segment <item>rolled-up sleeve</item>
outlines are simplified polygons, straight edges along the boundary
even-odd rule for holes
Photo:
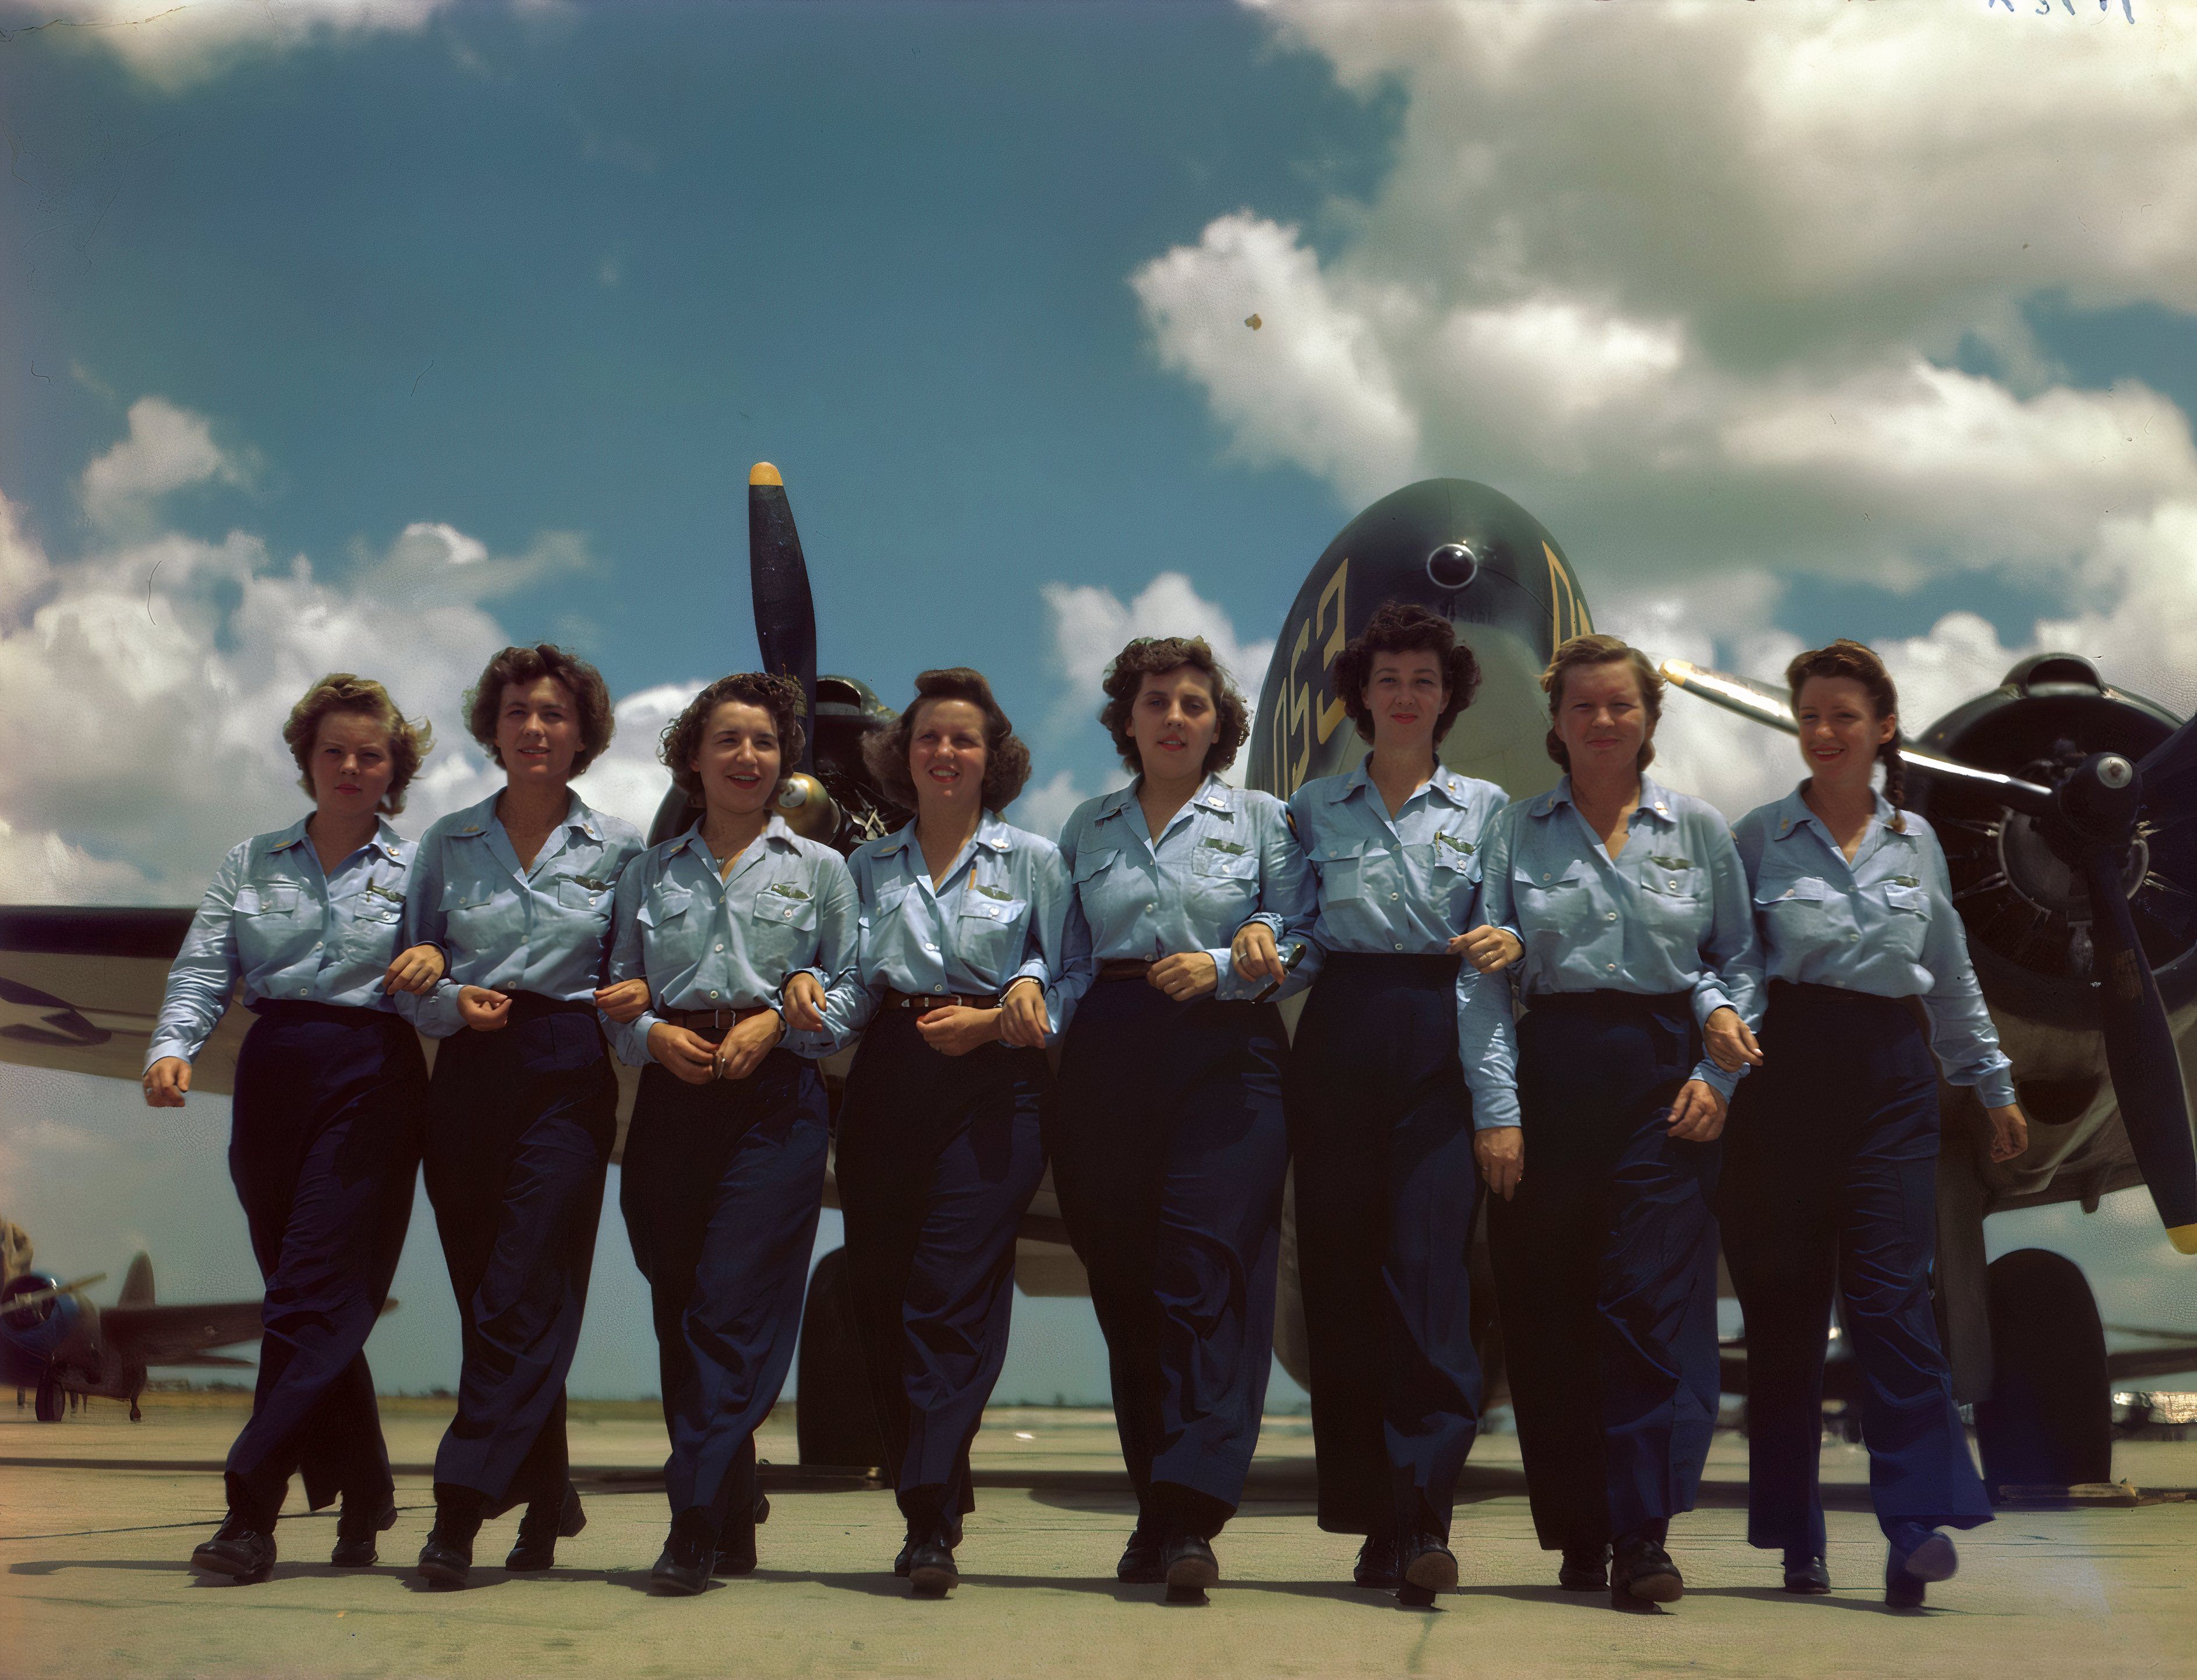
[[[646,981],[642,929],[637,916],[652,871],[646,858],[629,865],[619,875],[614,897],[613,930],[606,966],[606,986],[612,986],[634,978]],[[652,997],[647,1008],[632,1022],[621,1024],[603,1017],[605,1030],[621,1060],[632,1066],[645,1066],[652,1059],[647,1046],[650,1029],[662,1019],[654,1011]]]
[[[1697,844],[1706,855],[1711,880],[1713,921],[1700,947],[1700,967],[1692,994],[1696,1023],[1705,1029],[1710,1017],[1718,1009],[1730,1008],[1745,1022],[1754,1002],[1748,976],[1759,964],[1759,942],[1747,875],[1729,829],[1706,822]],[[1692,1075],[1712,1086],[1729,1102],[1746,1067],[1727,1073],[1704,1053]]]
[[[251,845],[248,841],[232,849],[217,868],[170,970],[163,1001],[148,1049],[146,1068],[170,1056],[194,1062],[228,1007],[240,974],[235,921],[236,896],[248,869]]]
[[[1312,867],[1279,801],[1267,797],[1255,803],[1260,872],[1260,897],[1257,911],[1230,934],[1256,919],[1273,929],[1278,918],[1278,939],[1293,927],[1309,926],[1318,913],[1318,886]],[[1219,976],[1216,997],[1227,1001],[1254,999],[1274,986],[1269,1001],[1278,1001],[1303,989],[1313,977],[1300,968],[1278,984],[1236,975],[1231,944],[1207,952],[1215,961]]]
[[[818,903],[819,943],[816,961],[804,970],[816,979],[825,992],[824,1027],[818,1032],[786,1032],[784,1046],[797,1055],[816,1059],[829,1055],[851,1041],[867,1016],[868,998],[860,978],[859,897],[845,861],[835,855],[819,860],[810,883]]]
[[[1930,897],[1930,927],[1926,941],[1924,964],[1934,982],[1922,1001],[1930,1023],[1932,1048],[1951,1084],[1972,1086],[1987,1107],[2007,1107],[2018,1100],[2009,1059],[2002,1049],[1974,972],[1959,915],[1951,899],[1950,876],[1939,846],[1933,834],[1924,838],[1922,866]]]
[[[445,889],[442,824],[432,825],[417,846],[410,874],[405,909],[403,942],[406,947],[429,943],[445,953],[445,973],[429,991],[414,998],[410,1010],[415,1027],[426,1036],[440,1039],[451,1036],[463,1026],[455,1007],[460,986],[449,978],[443,899]]]
[[[1461,962],[1457,988],[1460,1059],[1472,1100],[1475,1130],[1520,1126],[1522,1118],[1516,1092],[1516,1042],[1513,981],[1523,963],[1492,974],[1481,973],[1467,960]],[[1512,806],[1499,813],[1487,827],[1482,849],[1482,878],[1473,927],[1509,928],[1513,912],[1510,902],[1510,854],[1519,807]]]

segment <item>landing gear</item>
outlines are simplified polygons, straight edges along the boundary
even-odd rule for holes
[[[2112,1472],[2111,1397],[2103,1329],[2092,1293],[2079,1267],[2061,1255],[2038,1248],[2005,1254],[1988,1267],[1986,1283],[1995,1376],[1990,1398],[1974,1407],[1986,1486],[1995,1503],[2008,1487],[2053,1487],[2110,1481]]]
[[[62,1421],[66,1404],[62,1391],[55,1379],[49,1375],[41,1378],[37,1387],[34,1416],[37,1422],[48,1422]]]
[[[884,1453],[853,1311],[844,1248],[829,1252],[816,1266],[809,1283],[800,1335],[796,1421],[799,1461],[803,1466],[825,1465],[867,1469],[884,1463]]]

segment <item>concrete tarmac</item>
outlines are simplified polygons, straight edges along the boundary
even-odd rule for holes
[[[1671,1549],[1687,1576],[1687,1597],[1665,1612],[1627,1613],[1554,1587],[1554,1558],[1534,1545],[1512,1436],[1489,1436],[1475,1448],[1454,1529],[1464,1584],[1429,1613],[1348,1584],[1356,1542],[1313,1526],[1309,1425],[1297,1416],[1269,1419],[1249,1500],[1217,1544],[1225,1580],[1203,1606],[1166,1606],[1158,1589],[1118,1585],[1112,1569],[1133,1511],[1107,1412],[995,1410],[976,1444],[979,1502],[959,1555],[964,1584],[946,1602],[913,1602],[889,1570],[901,1531],[890,1494],[855,1479],[796,1470],[790,1414],[781,1409],[760,1442],[773,1508],[756,1573],[686,1601],[650,1596],[646,1579],[668,1521],[660,1489],[662,1429],[652,1405],[577,1406],[572,1443],[589,1520],[548,1578],[511,1578],[500,1567],[516,1516],[484,1529],[471,1590],[426,1591],[408,1573],[432,1516],[428,1469],[447,1403],[386,1402],[403,1514],[373,1570],[332,1571],[333,1514],[286,1513],[274,1579],[244,1589],[195,1576],[185,1560],[221,1516],[220,1459],[244,1412],[239,1402],[155,1394],[136,1427],[112,1403],[58,1425],[0,1418],[0,1676],[205,1675],[982,1676],[2197,1676],[2197,1600],[2187,1586],[2197,1547],[2197,1502],[2013,1511],[1958,1539],[1962,1568],[1916,1613],[1881,1605],[1882,1544],[1866,1506],[1866,1463],[1858,1449],[1827,1442],[1832,1596],[1796,1600],[1778,1590],[1777,1558],[1744,1545],[1745,1441],[1719,1436],[1701,1509],[1675,1523]],[[2197,1484],[2197,1444],[2125,1442],[2115,1473],[2150,1490]]]

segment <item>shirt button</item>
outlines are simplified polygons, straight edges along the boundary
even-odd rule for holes
[[[1607,970],[1613,973],[1616,971],[1617,966],[1614,962],[1606,965]]]
[[[1403,951],[1405,947],[1401,941],[1397,941],[1394,945],[1394,949],[1399,952]]]
[[[1859,936],[1858,932],[1849,936],[1849,942],[1858,942]]]
[[[1551,878],[1550,873],[1545,872],[1541,878],[1544,882],[1549,881]]]
[[[713,947],[717,953],[722,953],[725,948],[722,943],[718,943]]]
[[[708,995],[713,999],[717,999],[720,996],[720,993],[716,990],[712,989]]]
[[[1670,889],[1674,891],[1678,889],[1678,883],[1674,878],[1669,882]]]
[[[1616,912],[1606,912],[1606,921],[1614,922],[1619,918]]]
[[[1398,893],[1393,892],[1390,895],[1392,901],[1397,901],[1400,895]]]

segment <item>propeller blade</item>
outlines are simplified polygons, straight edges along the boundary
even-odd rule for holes
[[[42,1290],[10,1297],[5,1303],[5,1309],[10,1312],[44,1306],[64,1296],[79,1292],[105,1280],[108,1274],[98,1273]]]
[[[2092,911],[2091,929],[2098,972],[2103,981],[2100,1014],[2107,1065],[2125,1130],[2167,1234],[2178,1252],[2197,1254],[2197,1148],[2193,1144],[2186,1090],[2166,1010],[2136,932],[2124,888],[2122,851],[2111,844],[2093,844],[2084,849],[2084,860]]]
[[[792,675],[801,682],[805,698],[804,744],[798,768],[806,773],[814,771],[816,634],[814,605],[802,547],[780,472],[768,462],[757,462],[751,469],[749,484],[749,531],[751,574],[757,640],[765,670]]]
[[[2197,717],[2191,718],[2142,761],[2139,768],[2150,804],[2159,808],[2197,802],[2197,785],[2184,790],[2177,785],[2197,774]]]
[[[1684,660],[1666,659],[1661,663],[1661,673],[1671,685],[1754,721],[1796,735],[1799,728],[1786,700],[1762,686],[1701,669]],[[2025,780],[1962,763],[1916,747],[1903,740],[1900,750],[1907,768],[1945,779],[1962,782],[2011,808],[2040,818],[2051,811],[2055,801],[2052,791]]]

